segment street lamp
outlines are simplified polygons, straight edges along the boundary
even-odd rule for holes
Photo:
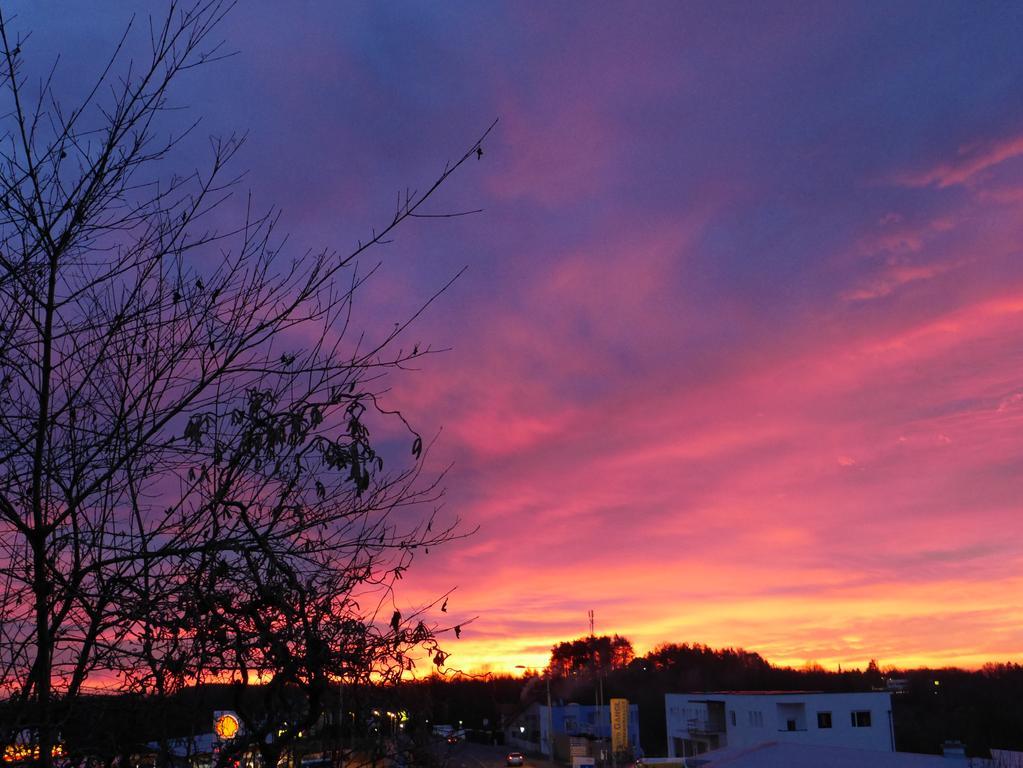
[[[338,768],[344,768],[344,691],[343,666],[339,672],[338,681],[339,692],[338,711],[338,757],[337,764]]]
[[[547,731],[548,755],[551,760],[554,760],[553,747],[553,731],[552,710],[550,680],[550,676],[549,672],[545,672],[543,676],[546,683],[547,709]],[[530,668],[522,665],[516,665],[515,668],[525,670]]]

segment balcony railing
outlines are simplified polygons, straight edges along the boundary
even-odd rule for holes
[[[724,720],[697,718],[687,720],[688,731],[693,734],[719,734],[725,731]]]

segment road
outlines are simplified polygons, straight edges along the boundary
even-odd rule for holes
[[[494,746],[464,742],[460,742],[455,745],[448,745],[446,754],[448,768],[505,768],[507,754],[515,749],[502,746]],[[545,759],[539,759],[527,754],[525,761],[524,768],[556,768],[555,763]]]

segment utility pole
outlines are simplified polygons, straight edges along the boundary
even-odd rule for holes
[[[343,676],[339,675],[339,693],[338,716],[338,759],[337,768],[344,768],[344,740],[343,736],[344,724],[343,687],[344,685]]]
[[[547,699],[547,729],[549,753],[549,759],[553,762],[555,759],[553,748],[554,744],[553,739],[553,727],[552,706],[550,682],[550,669],[545,675]]]
[[[606,762],[604,758],[605,752],[605,740],[603,734],[603,723],[602,719],[603,705],[603,683],[602,668],[604,660],[599,658],[599,654],[596,647],[595,624],[595,611],[591,608],[588,613],[590,636],[594,664],[593,669],[595,676],[595,699],[596,715],[594,732],[598,739],[600,753],[599,757],[602,764]]]
[[[546,685],[547,713],[546,714],[548,755],[551,761],[554,761],[554,754],[553,749],[554,745],[553,732],[552,702],[550,681],[551,675],[551,671],[549,668],[544,674],[544,678]],[[516,668],[525,670],[530,668],[523,665],[516,665]]]

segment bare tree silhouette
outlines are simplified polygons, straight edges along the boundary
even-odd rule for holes
[[[93,85],[71,109],[60,101],[49,78],[30,93],[22,67],[24,43],[0,10],[0,85],[8,102],[0,142],[0,688],[13,704],[5,739],[26,728],[37,734],[40,765],[49,765],[58,722],[91,680],[108,689],[166,695],[197,681],[263,682],[268,700],[288,701],[287,726],[264,713],[245,724],[254,744],[273,732],[280,748],[320,715],[330,682],[401,675],[416,646],[436,655],[439,627],[396,611],[391,590],[419,550],[467,534],[457,523],[440,525],[433,510],[442,493],[441,478],[424,476],[425,440],[382,399],[385,376],[436,350],[400,347],[399,336],[447,286],[427,298],[419,310],[374,341],[354,329],[353,297],[373,271],[359,274],[357,258],[387,240],[407,218],[438,216],[420,207],[470,157],[476,157],[492,126],[421,193],[406,192],[385,224],[346,255],[327,250],[286,258],[276,212],[248,213],[234,227],[218,228],[211,218],[239,180],[227,170],[243,142],[237,136],[214,141],[207,171],[162,177],[159,170],[183,137],[160,129],[170,87],[181,73],[224,55],[215,33],[231,3],[201,0],[187,5],[172,2],[164,16],[148,20],[149,57],[125,62],[124,38]],[[407,435],[405,464],[379,451],[369,431],[379,421],[395,422]]]

